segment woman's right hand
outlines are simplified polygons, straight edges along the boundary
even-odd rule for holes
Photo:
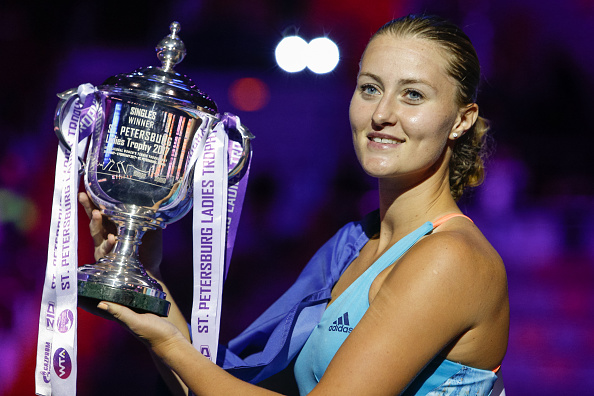
[[[79,201],[83,207],[90,220],[89,228],[94,244],[94,256],[95,260],[98,260],[110,252],[115,244],[115,237],[116,229],[115,225],[102,215],[100,211],[92,202],[86,192],[81,192],[78,196]]]
[[[98,260],[110,252],[113,248],[115,244],[117,230],[115,224],[107,219],[93,203],[86,192],[80,192],[78,198],[90,220],[89,228],[94,244],[94,259]],[[152,276],[160,280],[160,264],[162,260],[162,229],[158,228],[157,230],[149,230],[144,234],[139,250],[139,258],[144,268]]]

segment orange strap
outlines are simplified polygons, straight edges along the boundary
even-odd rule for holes
[[[472,222],[474,222],[469,217],[462,214],[456,213],[450,213],[452,214],[445,215],[433,222],[433,228],[436,228],[452,218],[457,217],[463,217],[467,219]]]

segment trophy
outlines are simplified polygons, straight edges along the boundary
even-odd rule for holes
[[[251,156],[250,140],[254,137],[242,123],[228,122],[229,114],[218,115],[216,103],[186,76],[172,70],[186,56],[185,46],[177,35],[181,25],[174,21],[170,26],[171,33],[158,44],[155,51],[163,66],[140,68],[130,73],[113,76],[97,87],[94,95],[100,98],[100,104],[89,141],[86,160],[82,169],[86,191],[94,203],[117,227],[116,243],[112,251],[94,264],[79,266],[77,277],[79,299],[105,300],[123,304],[138,312],[150,312],[162,316],[167,316],[170,304],[158,282],[147,274],[138,258],[138,250],[143,234],[148,230],[163,228],[184,216],[192,207],[194,173],[199,172],[202,165],[198,159],[205,140],[216,124],[224,123],[228,139],[240,143],[242,151],[236,164],[228,173],[229,183],[242,177]],[[61,100],[56,111],[54,130],[62,143],[69,147],[61,131],[62,114],[69,101],[77,93],[75,88],[59,95]]]

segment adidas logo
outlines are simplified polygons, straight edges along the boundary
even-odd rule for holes
[[[349,326],[348,312],[346,312],[330,325],[328,331],[333,332],[337,332],[350,333],[353,329],[353,328]]]

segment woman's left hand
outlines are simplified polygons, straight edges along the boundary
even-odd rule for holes
[[[113,316],[113,318],[125,325],[131,331],[142,341],[149,345],[158,357],[163,357],[166,353],[181,344],[189,345],[189,343],[176,326],[167,320],[156,315],[148,313],[142,314],[137,313],[126,307],[112,302],[100,302],[97,307]]]

